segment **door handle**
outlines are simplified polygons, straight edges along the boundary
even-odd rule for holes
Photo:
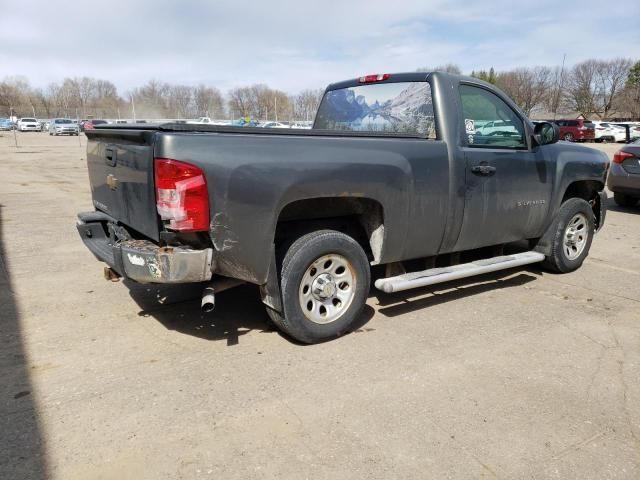
[[[476,165],[471,168],[471,172],[478,175],[486,176],[490,176],[494,174],[496,170],[496,168],[492,166],[486,165]]]
[[[115,166],[117,162],[116,151],[115,149],[111,147],[107,147],[105,150],[105,162],[110,166]]]

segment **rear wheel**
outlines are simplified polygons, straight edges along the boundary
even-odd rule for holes
[[[614,200],[617,205],[624,207],[635,207],[638,203],[638,198],[623,194],[619,193],[614,193]]]
[[[553,223],[553,239],[550,254],[542,264],[549,269],[561,273],[567,273],[578,269],[588,255],[595,229],[594,214],[590,206],[585,200],[578,198],[572,198],[565,201],[560,208]]]
[[[347,331],[360,315],[368,295],[370,282],[370,269],[367,257],[361,246],[351,237],[338,231],[328,230],[321,230],[304,235],[293,243],[287,251],[283,260],[280,273],[283,313],[267,308],[267,310],[274,323],[283,331],[300,342],[307,343],[314,343],[339,336]]]
[[[564,140],[567,141],[572,142],[574,141],[574,137],[573,134],[569,133],[566,133],[563,137]]]

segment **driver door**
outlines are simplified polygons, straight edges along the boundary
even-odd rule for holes
[[[532,148],[528,131],[522,118],[502,99],[492,91],[475,84],[460,84],[459,91],[464,122],[465,137],[460,148],[466,165],[465,176],[465,200],[463,222],[455,249],[457,251],[502,244],[538,236],[547,216],[552,187],[552,172],[539,147]]]

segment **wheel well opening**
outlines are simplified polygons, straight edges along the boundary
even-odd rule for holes
[[[563,203],[570,198],[580,198],[585,200],[591,205],[594,215],[597,229],[601,228],[602,218],[602,207],[598,193],[604,189],[604,185],[600,182],[593,180],[576,181],[569,185],[563,197],[562,202]]]
[[[381,257],[384,238],[384,226],[383,207],[378,201],[367,198],[357,197],[321,197],[295,201],[286,205],[281,211],[276,225],[275,242],[277,247],[285,245],[311,231],[328,228],[340,231],[353,237],[363,248],[371,260],[378,262]]]
[[[563,202],[570,198],[581,198],[586,201],[590,202],[596,198],[598,192],[604,188],[603,184],[594,180],[584,180],[575,182],[569,185],[564,194],[562,201]]]

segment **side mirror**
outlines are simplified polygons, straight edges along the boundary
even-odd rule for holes
[[[538,145],[545,145],[555,143],[560,139],[560,129],[558,125],[554,123],[548,122],[540,122],[535,124],[533,137],[535,141]]]

